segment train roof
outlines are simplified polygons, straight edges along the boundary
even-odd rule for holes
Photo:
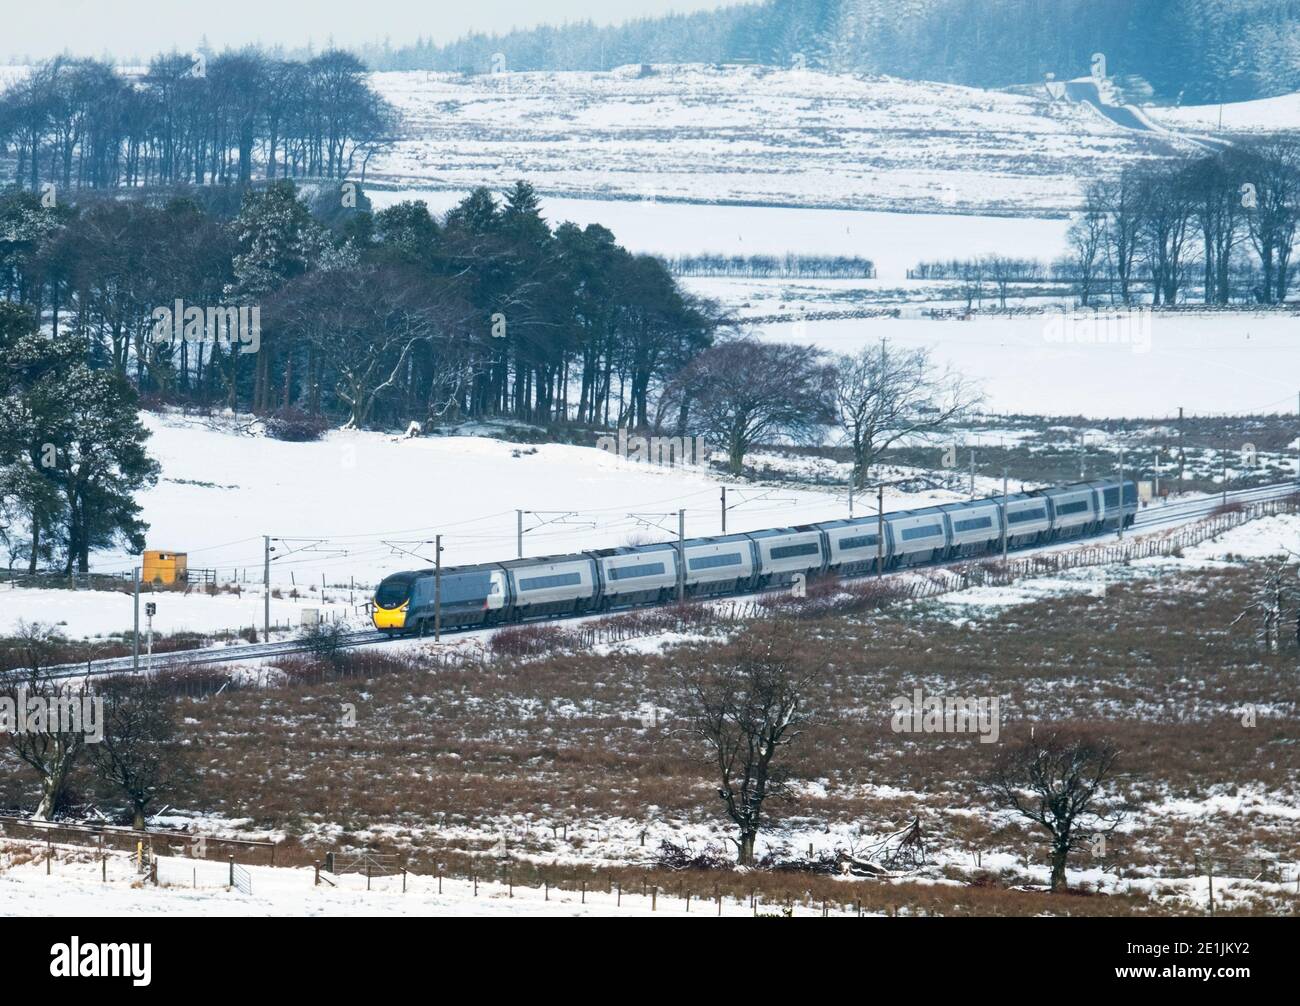
[[[881,518],[877,515],[871,515],[862,517],[836,519],[813,525],[815,529],[826,530],[865,527],[877,525]]]
[[[775,537],[799,533],[817,532],[821,529],[815,525],[803,525],[797,526],[759,530],[745,533],[747,537],[754,539]]]
[[[509,560],[504,560],[497,563],[483,564],[484,567],[493,567],[511,569],[544,564],[579,561],[584,562],[592,562],[591,557],[585,553],[572,553],[546,556],[517,558]]]
[[[743,543],[747,543],[751,540],[749,535],[744,533],[737,533],[720,536],[707,536],[691,538],[686,539],[684,543],[686,546],[705,544],[722,544],[736,542]]]
[[[634,546],[620,546],[602,549],[588,550],[588,554],[602,558],[621,555],[627,555],[658,551],[676,551],[677,546],[675,542],[663,542]]]

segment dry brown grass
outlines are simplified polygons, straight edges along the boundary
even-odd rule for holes
[[[594,861],[591,866],[562,866],[618,822],[717,823],[721,818],[701,749],[674,720],[673,662],[717,653],[727,642],[694,642],[657,655],[575,648],[556,657],[538,656],[540,642],[568,640],[567,630],[531,627],[509,632],[492,659],[447,669],[422,651],[373,649],[350,655],[341,670],[304,657],[280,664],[289,684],[182,701],[200,773],[194,786],[168,802],[288,831],[287,860],[311,861],[327,846],[367,845],[403,851],[415,870],[496,870],[483,857],[501,833],[520,825],[510,849],[518,877],[641,879],[646,869]],[[1249,574],[1227,570],[1110,587],[1105,598],[1067,596],[1014,608],[976,624],[955,624],[951,611],[930,604],[843,616],[781,619],[779,629],[797,637],[803,658],[828,670],[815,705],[824,713],[790,754],[794,779],[820,782],[771,805],[774,824],[871,836],[920,816],[932,846],[986,855],[996,849],[1040,865],[1045,852],[1040,837],[991,813],[959,813],[989,807],[981,785],[996,747],[969,735],[893,733],[889,700],[918,686],[930,694],[998,696],[1007,740],[1035,725],[1068,721],[1111,736],[1122,749],[1123,789],[1137,807],[1251,787],[1294,800],[1297,792],[1297,654],[1262,655],[1243,628],[1228,625],[1249,598]],[[757,887],[774,903],[788,897],[832,898],[921,914],[1121,914],[1151,910],[1145,896],[1045,895],[1008,889],[1025,878],[1014,870],[974,886],[887,885],[783,874],[707,874],[688,881],[709,897],[714,883],[740,897]],[[1292,863],[1300,858],[1300,837],[1284,818],[1219,815],[1193,819],[1145,813],[1136,829],[1114,837],[1106,865],[1123,876],[1188,874],[1198,851],[1225,860],[1270,853]],[[0,804],[31,806],[31,780],[20,771],[0,777]],[[671,711],[663,725],[646,729],[637,714],[643,702]],[[625,615],[647,630],[655,618],[680,626],[681,611]],[[1262,711],[1254,728],[1241,726],[1239,710],[1249,703]],[[881,599],[868,591],[863,606],[873,610]],[[662,886],[688,882],[668,873]],[[80,774],[73,787],[93,790]]]

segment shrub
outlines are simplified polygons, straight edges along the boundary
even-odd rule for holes
[[[267,436],[278,440],[294,442],[303,442],[318,441],[331,425],[319,416],[313,416],[298,409],[283,409],[265,417],[264,424]]]
[[[494,655],[515,658],[538,656],[573,648],[578,644],[579,638],[575,633],[553,625],[522,625],[501,629],[489,639],[488,647]]]

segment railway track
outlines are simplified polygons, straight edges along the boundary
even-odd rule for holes
[[[1187,523],[1212,514],[1226,504],[1255,502],[1285,497],[1298,491],[1296,483],[1286,482],[1146,508],[1139,511],[1128,534],[1134,535]],[[267,642],[154,654],[149,665],[152,670],[257,660],[308,652],[311,646],[298,638]],[[133,670],[133,658],[128,656],[58,666],[50,669],[50,677],[71,678],[117,674]],[[376,630],[364,630],[344,634],[339,645],[347,648],[390,641],[394,638]],[[1059,546],[1059,544],[1015,550],[1021,556]],[[969,559],[931,563],[931,567],[960,566]],[[480,626],[446,630],[446,635],[483,630]],[[588,614],[572,617],[593,617]],[[910,569],[927,568],[919,565]]]

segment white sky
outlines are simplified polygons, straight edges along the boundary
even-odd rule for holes
[[[191,50],[204,35],[215,49],[254,43],[295,47],[311,41],[320,49],[331,38],[341,46],[391,39],[394,47],[424,36],[448,42],[470,31],[501,32],[511,28],[589,19],[601,23],[614,23],[638,17],[721,7],[739,0],[476,0],[472,3],[452,3],[447,0],[252,0],[45,0],[37,3],[3,0],[0,4],[0,61],[43,58],[65,52],[88,56],[114,55],[122,60],[172,49]]]

